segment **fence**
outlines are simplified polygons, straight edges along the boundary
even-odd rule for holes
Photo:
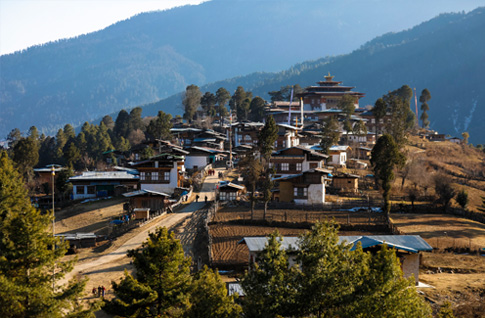
[[[210,233],[209,225],[212,221],[214,218],[219,207],[218,202],[214,200],[207,210],[206,217],[204,221],[204,231],[206,232],[206,236],[208,239],[207,245],[208,249],[208,256],[209,264],[211,267],[213,263],[212,250],[212,243],[213,243],[211,234]]]

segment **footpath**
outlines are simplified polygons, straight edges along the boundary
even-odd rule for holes
[[[178,206],[173,213],[168,214],[155,221],[136,229],[137,233],[133,237],[133,233],[124,234],[132,236],[119,247],[115,250],[107,254],[87,260],[81,263],[75,264],[74,269],[56,284],[61,285],[66,284],[68,280],[74,277],[80,278],[87,277],[89,280],[86,290],[91,290],[93,286],[105,286],[108,290],[108,295],[110,294],[111,282],[113,280],[118,281],[123,275],[125,268],[129,271],[132,269],[131,261],[126,255],[129,250],[139,248],[147,238],[149,233],[154,231],[158,227],[164,227],[172,229],[177,225],[177,236],[182,242],[186,255],[191,255],[194,242],[203,213],[199,212],[206,206],[205,197],[207,196],[207,203],[215,199],[215,194],[214,190],[218,181],[218,172],[223,170],[217,168],[214,176],[207,176],[200,191],[192,194],[191,202]],[[199,197],[198,202],[194,199],[198,195]]]

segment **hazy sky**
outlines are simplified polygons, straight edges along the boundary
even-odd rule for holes
[[[159,10],[187,4],[198,4],[204,0],[0,0],[0,55],[9,53],[29,47],[33,45],[40,44],[59,39],[72,37],[102,29],[118,21],[126,19],[140,12]]]

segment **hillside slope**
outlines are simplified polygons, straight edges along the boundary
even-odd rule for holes
[[[356,86],[355,90],[367,94],[361,101],[361,105],[372,104],[382,95],[405,84],[416,89],[418,96],[425,87],[431,92],[429,119],[431,123],[430,127],[444,133],[460,137],[462,132],[469,131],[471,143],[485,143],[485,92],[483,88],[485,81],[485,42],[482,37],[485,32],[485,8],[479,8],[469,13],[445,14],[403,32],[386,34],[367,43],[350,54],[299,64],[286,71],[274,74],[252,74],[245,77],[214,83],[203,88],[214,92],[219,86],[234,87],[243,82],[256,95],[267,97],[267,92],[279,89],[281,86],[299,84],[303,87],[313,85],[329,72],[346,85]]]
[[[347,53],[384,32],[403,30],[445,11],[473,9],[477,1],[413,1],[356,0],[336,1],[287,0],[279,1],[238,1],[215,0],[196,6],[186,6],[166,11],[141,14],[100,31],[70,39],[33,47],[23,51],[0,57],[0,136],[4,136],[15,127],[25,130],[34,124],[48,134],[67,123],[76,125],[108,113],[156,101],[183,90],[191,83],[199,85],[256,71],[278,71],[299,62],[324,56]]]

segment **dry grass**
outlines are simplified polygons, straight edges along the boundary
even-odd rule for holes
[[[392,214],[391,218],[393,222],[403,233],[407,234],[420,235],[431,245],[435,244],[442,248],[463,245],[465,246],[470,245],[481,247],[485,247],[485,224],[451,215],[429,214]]]

